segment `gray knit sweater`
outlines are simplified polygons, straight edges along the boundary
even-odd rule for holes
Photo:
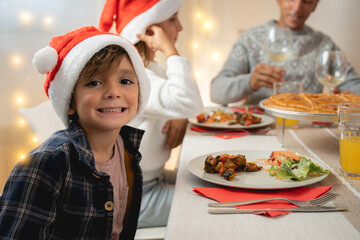
[[[268,26],[278,26],[273,20],[263,25],[255,27],[245,31],[234,45],[227,60],[219,74],[211,81],[211,97],[212,101],[220,104],[226,104],[236,102],[247,98],[247,103],[257,103],[261,100],[268,97],[273,94],[273,90],[268,88],[262,88],[257,91],[253,91],[250,87],[249,83],[250,79],[250,74],[259,62],[266,64],[274,65],[274,62],[268,59],[263,50],[263,41],[266,30]],[[303,92],[316,93],[322,92],[322,86],[315,77],[315,66],[316,56],[325,49],[339,49],[333,41],[327,36],[318,31],[316,31],[305,25],[302,31],[292,31],[294,42],[294,49],[292,55],[284,62],[280,64],[280,67],[286,70],[285,81],[301,81],[303,85]],[[360,78],[355,72],[352,66],[349,64],[346,80],[338,86],[341,90],[350,89],[353,93],[360,94]]]

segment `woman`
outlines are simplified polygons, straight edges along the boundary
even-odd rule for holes
[[[181,0],[165,0],[155,1],[139,0],[135,1],[121,0],[107,0],[100,21],[100,28],[109,31],[114,21],[116,22],[116,31],[135,45],[143,59],[151,85],[150,99],[143,115],[133,120],[129,125],[146,130],[140,147],[140,151],[143,157],[141,163],[144,179],[143,197],[139,220],[139,227],[166,226],[173,194],[174,185],[169,183],[164,177],[164,166],[170,155],[171,141],[174,145],[181,143],[187,122],[184,118],[196,116],[202,111],[203,105],[197,84],[193,77],[189,61],[180,55],[175,45],[179,33],[183,28],[178,18],[178,12],[181,6]],[[155,60],[155,55],[158,50],[166,56],[167,70]]]

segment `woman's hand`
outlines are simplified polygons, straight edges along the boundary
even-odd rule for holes
[[[183,140],[185,133],[188,121],[187,119],[177,119],[175,120],[169,120],[165,125],[162,130],[162,134],[167,134],[166,145],[167,148],[170,149],[174,148],[181,144]]]
[[[168,57],[172,55],[180,55],[175,47],[175,43],[171,41],[163,29],[158,26],[154,25],[150,25],[152,26],[149,26],[145,34],[139,34],[135,35],[142,41],[145,42],[150,49],[154,52],[158,50],[164,53],[166,57]]]

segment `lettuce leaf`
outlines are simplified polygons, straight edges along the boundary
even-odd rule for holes
[[[328,170],[324,169],[318,165],[311,161],[311,159],[303,157],[301,158],[300,162],[297,161],[290,158],[283,157],[278,160],[282,162],[282,164],[278,167],[274,166],[274,164],[270,167],[269,174],[271,176],[277,176],[281,179],[290,179],[294,180],[299,181],[306,179],[309,174],[309,173],[318,174],[325,174],[331,172]]]

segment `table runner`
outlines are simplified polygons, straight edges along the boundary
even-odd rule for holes
[[[342,213],[351,224],[360,232],[360,223],[358,215],[360,212],[360,180],[345,178],[339,174],[340,163],[339,154],[339,137],[337,128],[317,128],[313,127],[307,122],[301,124],[298,129],[287,129],[285,134],[284,145],[285,149],[293,152],[297,152],[322,162],[326,164],[332,172],[328,177],[315,186],[333,186],[332,192],[338,194],[338,197],[332,202],[337,206],[347,207],[350,211]],[[274,129],[273,133],[277,136],[280,141],[281,138],[281,129]]]

